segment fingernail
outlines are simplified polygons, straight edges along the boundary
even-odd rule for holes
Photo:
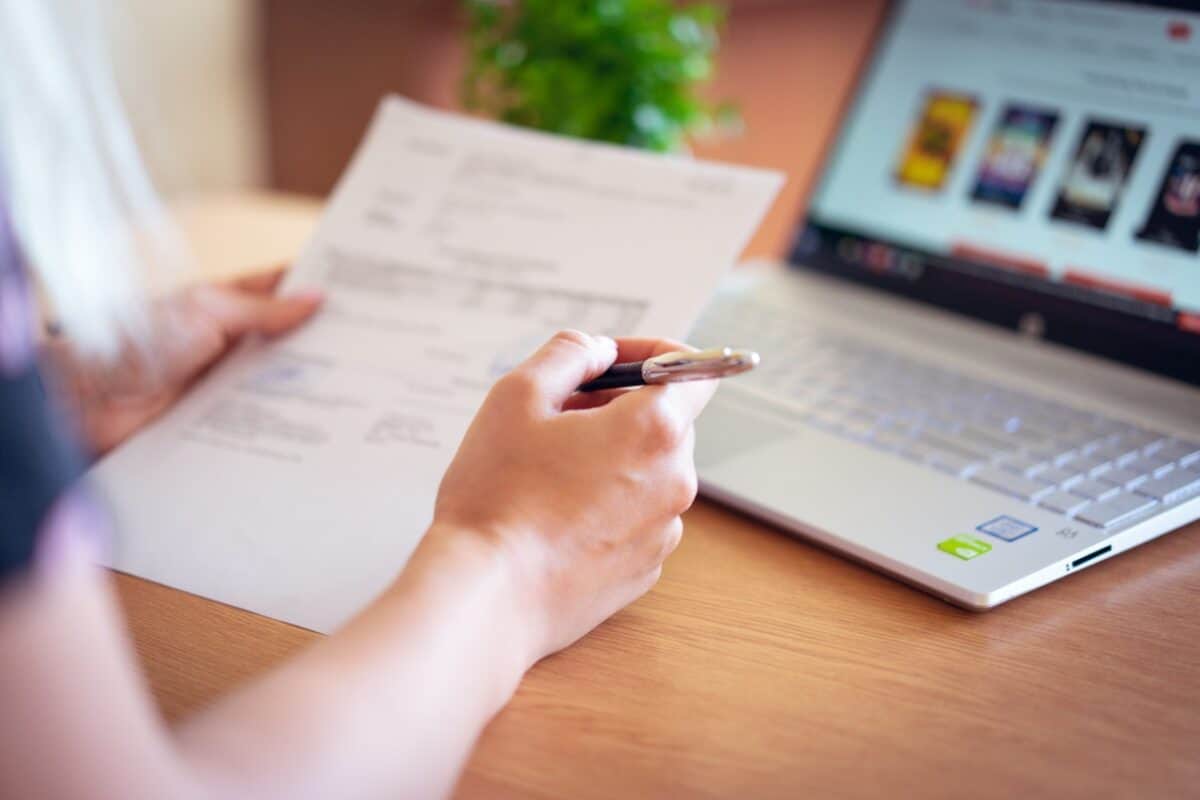
[[[617,345],[614,339],[607,336],[600,335],[593,337],[595,340],[609,349],[613,350],[617,350]]]

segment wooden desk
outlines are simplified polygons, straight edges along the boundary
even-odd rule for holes
[[[703,500],[687,516],[687,533],[657,589],[577,645],[533,668],[511,705],[486,730],[458,788],[462,798],[820,797],[1196,797],[1200,783],[1200,523],[981,616],[965,612]],[[796,180],[751,249],[756,253],[779,252],[867,35],[861,9],[878,11],[878,3],[847,0],[800,18],[772,12],[736,20],[725,78],[738,88],[751,127],[749,139],[720,146],[721,157],[787,167]],[[133,578],[116,579],[151,686],[168,718],[188,712],[304,646],[314,634]],[[211,275],[272,263],[292,255],[312,223],[314,204],[275,197],[237,197],[190,206],[183,215]],[[778,70],[781,62],[798,64],[791,74]]]

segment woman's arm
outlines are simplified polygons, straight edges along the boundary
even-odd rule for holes
[[[618,357],[614,342],[569,332],[559,335],[498,384],[484,404],[443,481],[431,529],[394,585],[360,616],[295,659],[170,731],[161,724],[142,685],[103,576],[75,555],[7,587],[0,603],[0,706],[6,709],[0,753],[0,796],[243,797],[426,797],[447,795],[483,726],[509,698],[527,667],[572,642],[652,587],[681,533],[680,513],[693,501],[696,483],[691,460],[692,422],[713,390],[708,384],[651,387],[598,400],[571,398],[575,386],[601,372]],[[672,343],[625,341],[620,356],[632,360],[676,346]]]
[[[423,546],[392,589],[349,625],[273,673],[189,721],[180,729],[180,747],[195,775],[201,776],[209,795],[222,798],[435,797],[447,795],[483,726],[507,702],[533,658],[532,639],[511,569],[497,553],[465,536],[431,534],[429,546]]]

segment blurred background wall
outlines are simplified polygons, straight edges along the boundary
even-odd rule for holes
[[[455,107],[463,54],[458,0],[109,0],[110,32],[119,75],[140,140],[160,185],[172,196],[258,187],[318,196],[326,194],[344,167],[381,96],[392,91],[441,107]],[[782,251],[815,175],[815,168],[885,6],[882,0],[733,0],[711,93],[739,104],[747,127],[741,137],[698,144],[698,156],[787,170],[792,180],[748,251],[750,255],[771,255]]]
[[[268,172],[265,105],[257,2],[251,0],[110,0],[101,4],[118,82],[142,150],[160,188],[170,196],[237,189],[265,184]]]

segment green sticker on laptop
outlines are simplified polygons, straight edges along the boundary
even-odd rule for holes
[[[991,551],[992,545],[984,540],[965,534],[959,534],[936,544],[938,549],[964,561],[974,559]]]

